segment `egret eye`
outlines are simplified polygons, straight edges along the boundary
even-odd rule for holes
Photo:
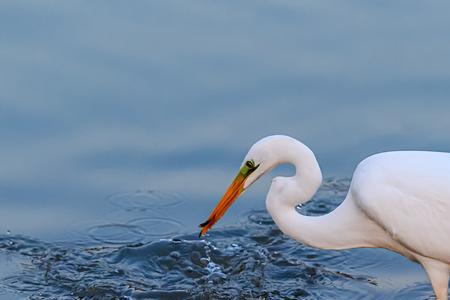
[[[251,169],[252,168],[254,168],[254,164],[253,160],[249,160],[246,162],[246,166]]]

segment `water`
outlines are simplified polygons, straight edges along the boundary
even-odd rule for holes
[[[264,199],[272,176],[293,173],[291,167],[282,167],[262,179],[240,198],[204,240],[198,240],[198,226],[206,217],[228,185],[251,144],[266,135],[284,133],[302,140],[315,152],[327,181],[312,203],[303,208],[306,213],[323,214],[343,199],[356,163],[373,153],[395,149],[425,149],[449,151],[450,72],[449,3],[441,1],[381,1],[374,5],[369,1],[322,2],[312,1],[145,1],[129,3],[113,1],[39,2],[1,0],[0,4],[0,299],[147,298],[233,298],[380,299],[427,299],[433,295],[421,267],[384,250],[318,251],[289,240],[280,234],[265,211]]]
[[[432,292],[420,267],[400,256],[378,249],[363,249],[344,251],[323,251],[307,247],[289,239],[281,233],[265,210],[251,210],[235,218],[237,224],[212,229],[204,239],[198,239],[197,232],[187,231],[180,222],[162,214],[183,204],[183,200],[162,193],[150,192],[138,192],[133,194],[118,194],[107,198],[117,219],[120,214],[123,222],[96,225],[88,229],[81,241],[71,242],[48,242],[24,236],[9,234],[0,237],[0,261],[4,267],[0,274],[2,281],[0,285],[4,299],[27,297],[33,299],[232,299],[240,298],[257,299],[432,299]],[[322,214],[331,210],[342,200],[349,181],[328,179],[313,201],[301,209],[303,214]],[[160,216],[151,217],[155,210],[160,210]],[[148,217],[140,217],[144,211]]]

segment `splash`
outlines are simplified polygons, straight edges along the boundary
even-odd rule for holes
[[[142,218],[131,221],[125,225],[94,226],[89,233],[94,240],[103,242],[101,246],[90,246],[86,243],[50,243],[26,237],[9,234],[0,236],[0,261],[9,261],[1,266],[10,266],[1,272],[0,295],[6,295],[8,299],[163,299],[374,299],[385,298],[389,295],[396,295],[398,299],[423,299],[433,294],[427,282],[413,282],[412,286],[396,285],[393,279],[384,279],[383,270],[403,259],[380,250],[324,251],[307,247],[285,237],[278,229],[266,211],[250,211],[243,215],[237,226],[219,227],[208,233],[206,240],[198,239],[196,233],[186,234],[176,234],[178,224],[162,218],[159,222],[167,221],[170,226],[160,239],[141,243],[138,237],[158,230],[155,220]],[[328,180],[314,200],[299,209],[308,214],[321,214],[330,211],[343,199],[348,181]]]

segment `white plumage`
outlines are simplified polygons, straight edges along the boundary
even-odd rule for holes
[[[296,171],[293,177],[277,177],[273,179],[266,201],[267,209],[282,232],[294,239],[314,247],[326,249],[346,249],[360,247],[369,247],[384,248],[397,252],[423,265],[431,281],[436,297],[440,300],[447,299],[450,264],[450,153],[418,151],[399,151],[376,154],[363,160],[356,169],[346,198],[334,211],[322,216],[305,216],[298,213],[294,207],[310,200],[322,183],[322,173],[313,152],[305,145],[290,137],[277,135],[264,138],[252,146],[245,158],[240,173],[209,218],[203,225],[202,234],[214,224],[237,197],[256,180],[278,165],[284,163],[294,164]],[[255,164],[248,173],[241,173],[249,161]]]

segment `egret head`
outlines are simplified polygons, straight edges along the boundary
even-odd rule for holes
[[[252,146],[245,158],[235,178],[219,202],[206,221],[199,226],[202,227],[199,237],[207,232],[224,214],[231,205],[239,196],[243,192],[253,183],[270,169],[270,164],[267,163],[270,155],[266,150],[265,144],[263,139]]]
[[[305,145],[293,138],[285,135],[271,135],[260,140],[251,147],[240,167],[239,171],[235,178],[222,198],[210,215],[206,222],[200,224],[201,229],[200,236],[204,234],[223,216],[226,211],[239,196],[245,190],[262,176],[280,164],[286,163],[295,165],[297,177],[297,169],[301,163],[305,176],[302,177],[303,187],[302,193],[298,193],[289,198],[295,204],[301,202],[300,196],[309,195],[308,193],[316,191],[322,180],[322,175],[316,159],[312,151]]]

